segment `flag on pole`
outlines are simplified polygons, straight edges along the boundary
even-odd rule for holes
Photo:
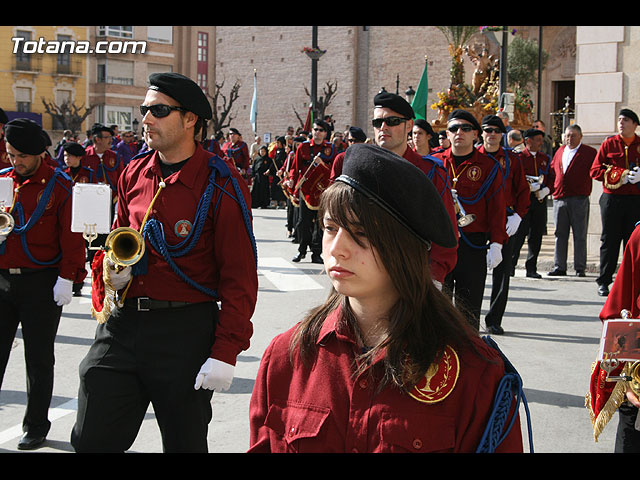
[[[414,98],[411,104],[415,114],[416,118],[418,118],[426,120],[426,111],[428,95],[428,85],[427,62],[425,58],[425,63],[423,72]]]
[[[313,126],[314,119],[313,118],[313,114],[312,105],[310,104],[307,114],[307,115],[303,129],[303,130],[310,133]]]
[[[250,114],[250,120],[254,134],[257,134],[257,77],[257,73],[254,68],[254,89],[252,102]]]

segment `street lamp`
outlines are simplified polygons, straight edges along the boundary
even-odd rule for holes
[[[408,86],[410,87],[405,91],[405,96],[407,101],[411,104],[414,97],[416,93],[413,89],[412,86]]]
[[[134,120],[132,122],[132,126],[134,134],[137,134],[137,130],[139,125],[139,121],[138,120],[134,118]]]

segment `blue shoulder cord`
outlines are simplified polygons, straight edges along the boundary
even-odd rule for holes
[[[514,424],[521,401],[526,411],[530,453],[534,453],[530,413],[522,385],[522,380],[516,369],[506,357],[492,338],[488,336],[482,337],[486,344],[495,349],[500,355],[505,365],[505,374],[498,385],[491,414],[480,443],[475,453],[494,453],[496,449],[508,435]],[[513,404],[515,398],[515,405],[510,423],[505,427],[506,420]]]
[[[482,186],[474,196],[468,198],[464,197],[458,197],[461,203],[472,205],[478,202],[487,192],[494,180],[497,174],[501,169],[500,164],[496,158],[489,153],[485,154],[495,161],[494,165]],[[488,244],[482,245],[475,245],[465,236],[462,228],[458,228],[460,236],[465,242],[469,246],[476,249],[488,249],[489,245]],[[503,175],[503,180],[500,188],[503,188],[505,179],[508,174],[508,168]],[[508,155],[505,148],[505,152],[508,161]]]
[[[62,256],[61,252],[53,259],[49,261],[41,261],[34,258],[29,249],[26,238],[26,234],[39,220],[45,211],[56,183],[59,183],[70,195],[71,193],[68,187],[58,180],[58,177],[62,177],[72,183],[72,179],[58,167],[54,169],[54,174],[47,184],[40,199],[29,220],[25,223],[24,210],[20,202],[16,202],[14,208],[17,218],[16,227],[10,232],[20,236],[21,242],[23,249],[30,261],[38,265],[48,266],[58,263]],[[5,254],[6,243],[4,241],[0,246],[0,254]],[[12,167],[0,171],[0,175],[9,171],[13,168]]]
[[[448,173],[441,159],[439,159],[430,155],[426,155],[422,157],[425,160],[429,160],[434,164],[427,174],[427,176],[432,182],[438,168],[441,167],[444,173],[437,171],[438,176],[442,179],[444,183],[444,189],[440,192],[441,196],[447,189],[451,190],[450,179]]]
[[[151,245],[165,260],[176,274],[184,281],[193,287],[210,296],[218,298],[217,292],[198,284],[184,274],[174,262],[172,258],[184,256],[195,246],[201,234],[215,188],[220,189],[221,193],[225,194],[238,203],[241,209],[244,221],[252,246],[255,260],[257,266],[257,248],[251,224],[251,215],[237,180],[232,175],[226,163],[219,156],[215,155],[209,158],[209,165],[212,170],[207,187],[199,202],[194,221],[194,226],[184,240],[175,245],[170,245],[165,241],[163,224],[154,218],[148,219],[142,234],[148,239]],[[215,183],[216,173],[227,179],[222,186]],[[229,182],[233,185],[235,196],[225,190]],[[134,274],[139,274],[144,265],[134,267]],[[214,206],[214,213],[221,202],[222,195]]]

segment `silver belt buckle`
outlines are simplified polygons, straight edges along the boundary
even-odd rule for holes
[[[150,311],[150,301],[149,297],[137,297],[137,310],[140,311]]]
[[[9,274],[16,275],[18,275],[22,273],[21,270],[21,268],[9,268]]]

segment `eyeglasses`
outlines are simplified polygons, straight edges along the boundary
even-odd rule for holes
[[[325,129],[321,128],[314,128],[313,131],[320,132],[325,132]]]
[[[469,124],[455,124],[448,127],[447,130],[452,133],[457,133],[459,129],[463,131],[464,132],[469,132],[475,129],[474,128],[473,126]]]
[[[497,128],[485,127],[483,129],[484,132],[489,133],[502,133],[500,129],[496,127]]]
[[[160,104],[150,106],[140,105],[140,112],[143,117],[150,111],[152,115],[156,118],[163,118],[168,116],[171,112],[175,110],[180,111],[189,111],[181,107]]]
[[[382,128],[383,123],[390,127],[398,126],[410,119],[402,117],[394,116],[390,116],[388,117],[380,118],[376,118],[372,120],[372,124],[374,128]]]

